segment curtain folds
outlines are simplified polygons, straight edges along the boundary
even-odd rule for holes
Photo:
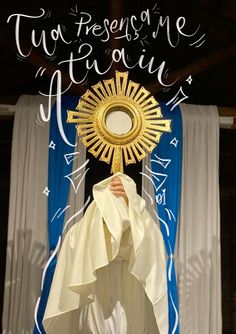
[[[150,190],[150,184],[154,189],[154,194],[153,201],[157,207],[155,209],[165,243],[166,252],[168,257],[167,266],[168,299],[169,309],[169,334],[179,334],[178,296],[176,282],[175,266],[174,261],[176,234],[178,223],[180,204],[182,165],[182,120],[179,107],[175,108],[175,112],[170,111],[169,107],[163,103],[160,104],[162,110],[163,118],[171,120],[171,132],[163,134],[159,143],[151,153],[149,166],[145,165],[143,169],[143,180],[149,180],[149,188],[143,187],[143,192],[147,195]],[[150,203],[150,195],[149,196]]]
[[[181,333],[196,334],[221,334],[221,272],[220,249],[220,226],[219,203],[219,179],[218,170],[219,148],[219,125],[218,112],[216,106],[203,106],[187,105],[183,104],[181,108],[183,123],[183,158],[182,181],[181,209],[177,249],[180,310]]]
[[[41,295],[41,286],[42,280],[49,255],[48,232],[48,198],[45,191],[46,186],[50,190],[48,179],[48,153],[54,154],[53,146],[49,137],[49,123],[42,123],[38,115],[40,103],[47,105],[47,99],[40,96],[22,96],[17,103],[14,124],[12,147],[10,201],[8,227],[8,237],[4,301],[3,320],[3,334],[32,334],[34,330],[34,316],[36,302]],[[68,208],[63,212],[65,217],[61,222],[61,231],[65,226],[70,227],[83,215],[85,179],[86,166],[86,150],[79,141],[75,148],[71,147],[65,152],[67,161],[63,154],[61,158],[71,169],[64,173],[61,179],[67,183]],[[71,102],[71,98],[64,97],[62,103],[67,110],[67,103]],[[61,166],[55,163],[53,173]],[[71,172],[74,177],[70,176],[71,180],[64,177]],[[78,102],[78,98],[74,98],[74,107]],[[76,192],[74,187],[79,188]],[[72,107],[70,103],[68,108]]]
[[[183,149],[181,203],[179,228],[177,232],[176,261],[180,317],[180,333],[187,334],[221,334],[221,277],[220,244],[219,192],[218,177],[219,137],[219,124],[217,108],[213,107],[187,105],[181,104],[181,108],[183,128]],[[38,117],[39,103],[47,103],[47,99],[40,96],[22,96],[17,104],[14,124],[12,149],[10,197],[6,271],[3,318],[3,334],[32,334],[34,329],[34,311],[36,302],[41,293],[41,277],[49,255],[48,249],[55,250],[56,241],[51,248],[48,244],[48,198],[44,191],[48,184],[48,150],[54,151],[50,148],[49,131],[49,123],[43,124]],[[62,158],[71,169],[62,173],[62,177],[68,187],[65,205],[54,205],[54,215],[58,209],[62,208],[55,217],[59,216],[64,207],[64,217],[60,224],[60,233],[64,231],[62,238],[70,226],[80,219],[83,212],[84,202],[88,204],[90,198],[84,198],[85,179],[87,171],[86,150],[78,140],[78,145],[64,153]],[[157,222],[156,199],[152,183],[148,178],[143,176],[143,196],[146,200],[148,209]],[[143,172],[149,175],[146,166],[151,170],[150,158],[145,158],[143,162]],[[60,164],[55,163],[53,173]],[[68,154],[66,162],[64,154]],[[54,216],[49,216],[52,221]]]
[[[69,180],[65,175],[71,175],[73,163],[73,160],[68,157],[74,152],[74,148],[66,144],[60,133],[57,121],[57,105],[55,104],[52,109],[50,123],[49,150],[48,179],[48,186],[49,190],[48,201],[48,233],[50,256],[46,266],[45,275],[42,282],[42,293],[38,303],[39,305],[37,310],[36,325],[33,333],[45,333],[41,323],[44,313],[50,289],[57,260],[56,252],[64,224],[65,212],[67,208],[67,203],[70,184]],[[64,132],[70,143],[75,144],[76,130],[74,124],[66,123],[67,115],[67,108],[72,110],[76,108],[78,102],[78,98],[72,98],[66,96],[62,98],[61,109],[61,117],[62,119]]]
[[[48,240],[47,233],[47,197],[42,193],[47,185],[48,153],[48,147],[49,129],[48,124],[43,124],[39,121],[37,116],[40,103],[46,102],[45,98],[38,96],[22,96],[17,103],[14,123],[12,147],[10,195],[6,268],[4,301],[3,320],[3,334],[13,333],[32,334],[34,325],[34,308],[40,289],[41,273],[47,257]]]
[[[177,282],[179,298],[180,334],[222,334],[221,295],[221,274],[219,196],[219,179],[218,170],[219,148],[219,125],[218,112],[216,106],[202,106],[181,104],[180,107],[182,116],[183,140],[182,179],[180,219],[177,233],[175,262],[177,271]],[[142,179],[143,189],[142,195],[146,200],[149,211],[153,213],[156,202],[153,185],[144,175]],[[150,156],[143,160],[143,172],[151,176],[146,167],[151,170]],[[156,215],[160,215],[159,211]]]

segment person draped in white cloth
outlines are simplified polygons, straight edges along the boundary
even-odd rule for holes
[[[94,199],[85,212],[84,217],[69,230],[62,245],[57,264],[43,321],[46,334],[168,334],[168,301],[166,275],[166,258],[164,242],[158,225],[153,221],[146,208],[145,201],[137,194],[135,182],[125,174],[117,173],[117,174],[100,182],[93,187],[93,195]]]

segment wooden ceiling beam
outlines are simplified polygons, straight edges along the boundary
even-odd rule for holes
[[[218,107],[219,115],[219,116],[224,117],[234,117],[236,120],[236,107]]]
[[[191,64],[186,66],[171,73],[168,77],[168,82],[173,82],[177,79],[177,83],[184,81],[189,75],[196,76],[213,67],[229,59],[236,54],[236,45],[230,45],[232,46],[225,47],[218,51],[213,52],[199,59]],[[157,81],[149,83],[146,87],[152,94],[156,94],[160,92],[163,88]]]
[[[40,68],[40,67],[45,68],[47,70],[43,73],[50,79],[53,74],[54,74],[56,70],[58,70],[57,66],[52,63],[53,62],[46,61],[42,55],[34,49],[32,49],[31,54],[27,57],[27,61],[32,64],[35,68],[36,70]],[[82,95],[85,93],[86,89],[83,85],[79,84],[73,85],[73,83],[69,91],[73,93],[73,94]],[[61,70],[62,80],[62,90],[67,88],[70,84],[71,80],[68,73],[65,71]],[[8,40],[5,39],[4,44],[8,46],[12,51],[16,52],[16,49],[14,44]],[[23,49],[27,50],[31,49],[28,46],[23,43],[21,43]]]
[[[194,9],[194,11],[196,16],[199,16],[196,13],[198,11],[202,18],[206,18],[207,22],[209,22],[209,18],[210,18],[210,22],[214,23],[216,28],[219,33],[223,30],[219,27],[221,27],[225,30],[226,28],[228,33],[232,34],[236,34],[236,29],[235,20],[228,16],[224,15],[226,7],[218,5],[220,6],[220,11],[217,7],[217,3],[210,1],[204,2],[197,0],[193,0],[190,2],[187,0],[183,1],[179,1],[178,5],[185,10],[190,10],[191,13]],[[236,9],[236,4],[235,6],[235,11]]]

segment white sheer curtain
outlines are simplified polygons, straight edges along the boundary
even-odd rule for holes
[[[202,106],[181,104],[181,110],[183,121],[183,156],[182,179],[181,210],[179,228],[177,235],[176,262],[180,308],[180,334],[222,334],[221,297],[221,271],[220,248],[220,231],[218,166],[219,152],[219,123],[217,107],[213,106]],[[142,177],[143,188],[142,195],[146,200],[148,208],[153,213],[153,187],[146,177]],[[150,168],[150,157],[143,159],[143,172],[148,174],[146,167]]]
[[[43,100],[42,97],[34,96],[22,96],[17,103],[14,123],[12,147],[11,172],[10,197],[8,229],[7,255],[5,285],[3,320],[3,333],[7,334],[12,333],[32,334],[34,323],[34,309],[40,288],[41,272],[47,256],[47,197],[41,193],[47,185],[48,143],[49,129],[48,124],[41,125],[37,120],[37,116],[39,105]]]
[[[196,334],[221,334],[221,272],[220,249],[220,226],[219,203],[219,179],[218,170],[219,148],[219,121],[217,108],[213,106],[202,106],[188,105],[182,104],[181,109],[183,121],[183,156],[182,179],[181,211],[178,238],[177,257],[178,279],[180,307],[180,327],[181,333]]]
[[[47,211],[47,197],[43,192],[48,183],[48,159],[49,123],[44,124],[38,119],[39,104],[43,103],[47,104],[47,100],[40,96],[22,96],[17,103],[14,124],[12,147],[11,170],[10,199],[8,227],[8,235],[6,269],[4,302],[3,319],[3,334],[32,334],[34,326],[34,310],[36,302],[40,294],[40,290],[42,271],[48,258]],[[79,219],[79,215],[75,215],[83,205],[84,197],[85,177],[80,184],[79,190],[76,195],[71,186],[69,202],[70,207],[66,213],[66,220],[70,220],[69,226]],[[80,152],[79,158],[74,160],[73,165],[73,170],[84,164],[86,155],[85,150],[81,143],[76,150]],[[69,219],[74,215],[74,219]]]

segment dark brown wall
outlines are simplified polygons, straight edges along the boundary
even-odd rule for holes
[[[224,333],[236,333],[236,216],[235,212],[236,206],[236,130],[221,130],[220,137],[220,186],[221,220],[221,245],[222,267],[222,302],[223,324]]]

